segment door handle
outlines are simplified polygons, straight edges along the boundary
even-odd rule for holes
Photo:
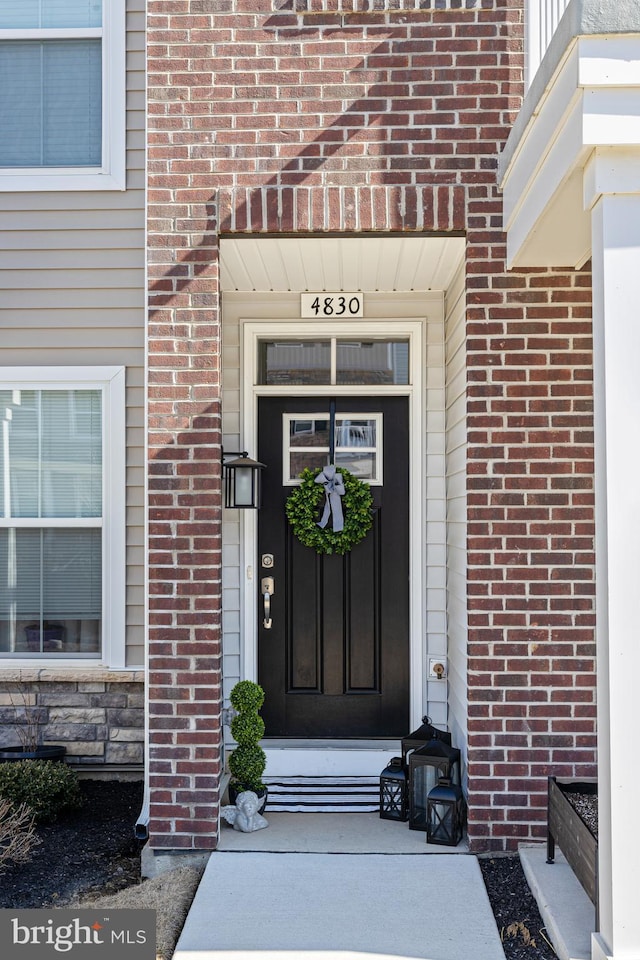
[[[264,611],[263,625],[265,629],[271,629],[272,625],[271,612],[271,597],[274,593],[274,577],[266,577],[261,579],[261,592],[263,597]]]

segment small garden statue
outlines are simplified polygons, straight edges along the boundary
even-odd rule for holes
[[[254,832],[268,826],[268,821],[257,812],[261,801],[253,791],[244,791],[238,795],[235,806],[226,806],[221,808],[221,814],[226,821],[233,825],[233,829],[243,832]]]

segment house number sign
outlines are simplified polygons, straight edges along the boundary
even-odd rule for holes
[[[364,295],[360,292],[323,292],[319,293],[309,293],[301,294],[301,315],[302,319],[313,318],[352,318],[363,317]]]

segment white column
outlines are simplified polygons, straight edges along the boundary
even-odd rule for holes
[[[614,174],[610,152],[605,170],[596,155],[585,177],[585,202],[592,212],[592,244],[595,384],[598,707],[599,879],[600,932],[593,937],[592,960],[640,960],[640,904],[638,900],[640,861],[640,830],[637,823],[640,806],[640,766],[636,752],[640,737],[640,194],[601,192],[621,181]]]

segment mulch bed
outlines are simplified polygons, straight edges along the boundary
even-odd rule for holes
[[[506,960],[557,960],[557,955],[548,941],[548,937],[535,900],[530,890],[518,855],[479,856],[479,863],[504,950]]]
[[[79,896],[113,893],[123,888],[140,882],[140,843],[134,839],[133,828],[138,818],[142,802],[142,785],[139,781],[128,782],[80,780],[80,787],[85,801],[82,808],[54,823],[38,825],[37,834],[41,842],[34,848],[32,857],[26,864],[7,866],[2,872],[0,882],[0,908],[36,908],[62,905]]]

